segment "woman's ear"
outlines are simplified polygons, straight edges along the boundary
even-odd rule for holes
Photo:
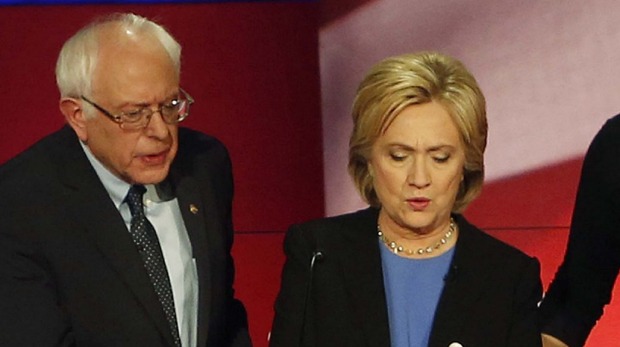
[[[73,129],[81,141],[86,142],[88,137],[87,134],[86,119],[82,105],[81,101],[77,100],[73,98],[61,98],[59,105],[60,110],[64,116],[66,121]]]
[[[370,178],[374,178],[374,169],[371,162],[369,161],[368,160],[367,165],[368,173]]]

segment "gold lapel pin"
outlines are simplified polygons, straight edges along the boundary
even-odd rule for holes
[[[196,205],[192,204],[190,204],[189,209],[192,214],[197,214],[199,210],[197,206],[196,208]]]

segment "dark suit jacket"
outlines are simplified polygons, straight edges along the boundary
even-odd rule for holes
[[[550,286],[541,306],[544,332],[559,338],[571,347],[583,346],[592,328],[603,313],[603,307],[610,302],[613,288],[620,266],[620,115],[616,115],[606,123],[592,141],[584,160],[572,218],[568,245],[564,260]]]
[[[41,141],[0,168],[0,346],[172,346],[173,342],[163,311],[123,220],[84,154],[72,129],[65,127]],[[170,172],[168,182],[177,198],[191,242],[199,279],[198,346],[250,346],[245,311],[241,303],[233,298],[233,264],[230,252],[233,236],[231,218],[232,185],[231,166],[227,152],[223,145],[212,137],[185,129],[179,129],[179,150]],[[189,212],[190,203],[198,207],[198,213]]]
[[[275,305],[276,314],[271,335],[271,347],[312,346],[356,346],[383,347],[390,346],[388,317],[377,231],[378,210],[371,208],[351,214],[319,220],[291,227],[285,239],[286,262],[284,266],[281,289]],[[533,347],[541,345],[536,309],[542,293],[538,261],[488,236],[467,222],[463,217],[455,215],[460,231],[451,268],[439,301],[429,343],[431,347],[447,347],[456,341],[464,347],[505,346]],[[315,263],[313,271],[308,268],[315,250],[323,252],[323,258]]]

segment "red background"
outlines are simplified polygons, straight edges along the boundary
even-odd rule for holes
[[[95,16],[112,12],[132,11],[157,20],[169,29],[184,46],[182,84],[198,101],[185,125],[217,136],[227,144],[233,160],[236,189],[234,208],[234,220],[237,233],[234,251],[237,267],[237,293],[248,309],[252,337],[257,347],[265,346],[273,315],[272,307],[279,284],[279,276],[284,259],[281,248],[284,230],[292,223],[323,216],[324,206],[322,151],[321,128],[318,53],[318,32],[321,22],[328,22],[364,1],[324,2],[239,3],[177,5],[35,6],[4,7],[0,12],[0,99],[4,108],[3,123],[0,127],[0,164],[63,124],[57,105],[58,95],[54,79],[54,64],[62,42]],[[581,163],[578,159],[486,185],[483,194],[465,213],[474,223],[541,260],[545,286],[550,281],[563,254]],[[620,322],[619,304],[614,303],[594,331],[587,346],[613,346]],[[531,198],[531,191],[540,191],[536,199]]]

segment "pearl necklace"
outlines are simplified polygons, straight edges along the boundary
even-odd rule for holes
[[[396,254],[400,253],[404,253],[408,255],[412,255],[417,254],[417,255],[430,254],[435,250],[439,248],[446,243],[457,230],[456,224],[451,217],[449,228],[441,239],[433,246],[421,247],[414,251],[414,250],[406,248],[387,238],[382,232],[379,224],[377,225],[378,235],[380,239],[386,246],[390,248],[392,252]]]

